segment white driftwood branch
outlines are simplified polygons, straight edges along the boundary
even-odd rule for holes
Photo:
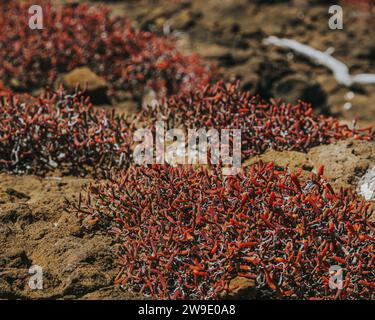
[[[354,83],[367,84],[375,84],[375,74],[358,74],[353,76],[349,74],[349,69],[345,64],[338,60],[334,58],[329,54],[315,49],[307,45],[302,44],[294,40],[288,39],[282,39],[274,36],[270,36],[264,40],[264,43],[268,45],[275,45],[286,48],[290,49],[313,60],[316,64],[324,66],[331,70],[338,83],[342,84],[346,86],[350,86]]]

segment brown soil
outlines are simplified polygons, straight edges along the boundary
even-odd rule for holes
[[[114,262],[114,253],[109,249],[113,247],[112,241],[107,235],[92,232],[88,232],[81,227],[81,223],[73,216],[64,211],[64,198],[74,200],[79,193],[82,185],[89,180],[70,177],[48,179],[31,176],[12,176],[1,173],[0,197],[0,298],[85,298],[95,291],[97,297],[105,297],[130,299],[134,297],[113,287],[113,279],[118,271]],[[43,290],[31,290],[27,283],[31,275],[27,272],[31,265],[37,265],[43,268]]]
[[[369,21],[353,16],[351,10],[345,10],[345,28],[341,31],[328,30],[328,5],[317,1],[276,1],[272,4],[254,0],[196,1],[129,0],[108,2],[115,14],[128,16],[136,21],[140,27],[161,33],[169,31],[176,37],[180,50],[197,52],[209,60],[217,64],[224,77],[231,78],[242,78],[242,87],[270,98],[276,94],[289,101],[302,97],[313,102],[317,110],[338,114],[344,121],[357,116],[362,124],[375,124],[375,85],[349,88],[338,86],[330,72],[284,50],[263,45],[262,40],[269,35],[292,38],[307,43],[319,50],[335,47],[334,56],[345,62],[353,72],[375,73],[374,33],[369,32]],[[114,285],[114,278],[119,270],[115,261],[115,246],[109,235],[93,230],[85,230],[77,219],[64,211],[64,199],[76,201],[82,185],[89,182],[89,178],[18,176],[0,174],[0,298],[126,299],[143,298],[121,290]],[[325,164],[325,172],[335,187],[348,186],[355,187],[358,180],[368,168],[375,165],[375,145],[371,142],[360,142],[351,140],[314,148],[308,153],[271,151],[249,160],[245,165],[261,160],[272,161],[281,166],[287,166],[294,170],[300,166],[306,173],[316,170],[321,164]],[[28,270],[31,265],[42,266],[44,277],[43,290],[31,290],[28,285]],[[120,111],[134,112],[136,108],[131,102],[113,107]],[[343,105],[349,101],[352,105],[351,110],[344,110]],[[355,96],[350,99],[348,92],[353,92]]]

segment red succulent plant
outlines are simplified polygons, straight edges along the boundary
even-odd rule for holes
[[[122,90],[130,92],[135,98],[140,98],[147,89],[155,90],[159,98],[169,95],[194,89],[208,83],[212,74],[210,67],[202,62],[197,55],[184,55],[178,51],[173,43],[164,37],[160,37],[150,32],[144,32],[133,26],[131,22],[123,18],[113,16],[108,8],[101,6],[90,6],[86,4],[54,6],[48,1],[27,2],[11,1],[2,1],[0,12],[0,80],[18,90],[25,90],[30,91],[36,88],[53,85],[59,74],[70,71],[78,66],[87,66],[108,81],[112,87],[112,93],[116,90]],[[28,27],[28,9],[31,4],[41,4],[43,11],[43,20],[44,28],[40,30],[33,30]]]
[[[128,166],[130,159],[130,147],[132,134],[131,125],[126,118],[103,110],[95,110],[87,98],[78,91],[72,95],[61,90],[43,95],[36,99],[30,97],[27,102],[21,101],[21,97],[9,96],[0,100],[0,169],[16,173],[32,172],[42,174],[51,169],[58,169],[69,173],[82,174],[89,172],[95,173],[112,166]]]
[[[248,92],[244,92],[239,89],[239,81],[235,84],[227,84],[219,82],[214,85],[190,93],[172,97],[166,103],[147,108],[139,117],[139,121],[147,123],[147,119],[162,119],[166,121],[166,127],[231,129],[242,129],[242,150],[244,158],[262,153],[268,149],[306,151],[312,147],[323,144],[328,144],[337,140],[348,138],[352,138],[370,141],[373,137],[372,127],[368,127],[360,129],[352,128],[345,124],[341,124],[338,119],[321,115],[315,115],[310,104],[300,102],[296,105],[286,104],[278,100],[264,101],[258,96],[253,96]]]
[[[322,175],[323,169],[307,179],[301,179],[300,172],[290,173],[273,165],[259,163],[238,176],[222,177],[219,170],[203,168],[158,166],[132,168],[128,171],[116,172],[103,181],[98,181],[87,187],[77,206],[71,205],[69,209],[86,221],[109,229],[120,246],[119,260],[122,270],[116,281],[132,291],[163,299],[205,299],[216,298],[227,290],[230,280],[238,276],[254,279],[260,295],[277,298],[374,299],[374,286],[375,278],[374,263],[375,225],[368,220],[371,213],[370,204],[363,201],[349,190],[334,191]],[[330,289],[331,266],[339,267],[342,273],[341,289]]]

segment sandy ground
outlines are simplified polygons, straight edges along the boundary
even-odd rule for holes
[[[375,124],[375,86],[359,86],[348,88],[338,85],[329,71],[285,50],[263,45],[262,40],[270,35],[291,38],[309,44],[320,51],[334,48],[334,56],[347,64],[352,73],[375,73],[375,34],[368,31],[372,21],[350,10],[345,10],[345,29],[333,31],[327,28],[328,6],[317,1],[277,1],[273,4],[253,0],[191,1],[151,1],[139,0],[106,2],[117,15],[125,15],[135,20],[141,28],[161,33],[168,33],[175,37],[181,50],[188,52],[197,52],[218,66],[223,76],[228,79],[242,78],[242,87],[267,97],[280,97],[291,102],[301,97],[313,103],[316,111],[335,114],[345,121],[357,116],[362,124]],[[90,178],[60,177],[12,176],[1,172],[0,177],[0,298],[128,299],[143,298],[121,290],[114,285],[114,278],[118,271],[115,254],[116,247],[111,238],[99,230],[85,230],[77,219],[64,211],[64,198],[76,201],[82,185],[89,182]],[[293,169],[301,167],[307,172],[315,170],[323,163],[326,168],[326,175],[336,187],[351,186],[355,188],[361,176],[371,167],[375,165],[375,145],[371,142],[360,142],[351,140],[314,148],[308,153],[270,151],[247,161],[245,165],[261,160],[274,161],[278,164]],[[28,270],[31,265],[40,265],[43,269],[44,277],[43,290],[31,290],[28,285]],[[136,112],[137,107],[130,103],[114,106],[119,111]]]

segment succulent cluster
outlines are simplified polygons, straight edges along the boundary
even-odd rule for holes
[[[8,85],[18,90],[30,90],[41,87],[53,85],[59,74],[70,71],[78,66],[87,66],[96,73],[106,79],[112,87],[112,94],[117,90],[129,91],[135,98],[140,98],[145,90],[153,90],[161,97],[179,92],[191,90],[208,83],[212,74],[209,66],[204,64],[197,55],[182,55],[169,40],[149,32],[144,32],[133,27],[130,22],[118,17],[112,16],[110,10],[102,6],[74,5],[52,6],[49,1],[41,1],[29,3],[14,1],[1,1],[0,20],[0,78]],[[40,30],[33,30],[28,27],[29,19],[28,10],[31,4],[42,4],[44,29]]]
[[[290,173],[273,165],[259,163],[237,176],[223,177],[215,167],[195,169],[189,166],[179,167],[158,166],[131,168],[126,171],[114,172],[106,180],[98,181],[88,186],[78,205],[70,205],[70,210],[78,215],[88,223],[108,227],[120,245],[119,260],[122,270],[116,281],[132,291],[160,298],[179,299],[206,299],[215,298],[227,291],[230,280],[236,277],[253,278],[262,295],[275,298],[374,299],[375,270],[374,265],[375,224],[369,221],[370,206],[347,189],[336,193],[323,177],[323,169],[303,180],[300,172]],[[330,288],[331,266],[339,266],[342,278],[340,290]]]
[[[357,6],[365,10],[369,10],[374,9],[374,5],[373,0],[343,0],[339,1],[341,2],[345,5],[352,5]]]
[[[114,166],[128,166],[132,158],[132,145],[134,130],[143,123],[151,120],[153,124],[162,114],[169,127],[183,126],[189,128],[241,129],[242,137],[242,154],[246,157],[261,153],[270,148],[277,150],[294,150],[305,151],[311,147],[350,137],[369,140],[373,135],[371,128],[357,129],[350,129],[347,125],[343,125],[336,119],[313,115],[311,106],[302,102],[295,106],[275,102],[267,103],[247,92],[238,91],[238,85],[220,83],[189,95],[181,95],[170,99],[168,103],[149,108],[141,112],[138,118],[129,118],[99,109],[94,110],[88,99],[80,92],[69,94],[60,88],[57,92],[43,95],[36,99],[14,96],[7,88],[1,89],[0,94],[4,96],[0,105],[0,170],[17,173],[28,172],[44,173],[48,170],[56,168],[73,173],[88,173],[84,165],[97,169],[101,167],[108,169]]]
[[[371,140],[373,136],[371,127],[356,129],[340,123],[338,119],[315,115],[311,105],[300,101],[297,105],[286,104],[276,101],[266,102],[258,96],[254,96],[247,92],[242,92],[239,88],[239,83],[233,84],[226,84],[219,82],[214,85],[206,87],[200,91],[196,91],[188,95],[181,95],[173,97],[166,103],[151,107],[144,111],[140,117],[142,119],[165,119],[168,127],[231,129],[242,129],[242,153],[246,157],[262,153],[268,149],[306,151],[312,147],[323,144],[328,144],[334,141],[351,137],[356,139]]]
[[[4,86],[2,82],[0,82],[0,97],[8,96],[8,95],[12,94],[11,90],[10,90]]]
[[[61,89],[52,94],[47,94],[36,99],[29,97],[28,101],[21,101],[21,97],[9,96],[0,100],[0,171],[6,171],[16,173],[32,172],[42,174],[51,169],[58,169],[64,172],[78,174],[84,174],[88,172],[95,173],[113,166],[128,166],[130,157],[131,125],[126,118],[103,110],[94,110],[89,100],[79,92],[68,94]]]

